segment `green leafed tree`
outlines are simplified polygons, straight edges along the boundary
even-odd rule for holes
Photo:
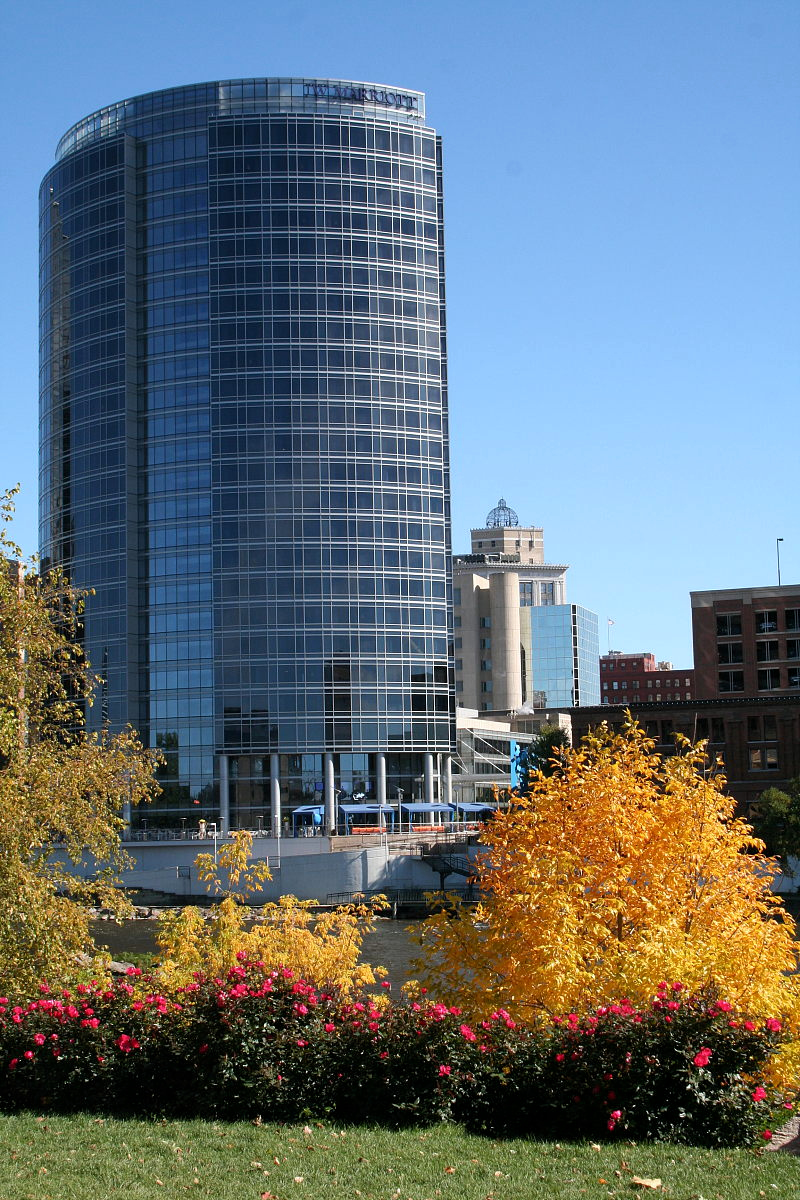
[[[116,884],[123,859],[120,846],[123,801],[144,802],[158,790],[154,777],[156,759],[131,730],[117,735],[87,733],[84,713],[97,683],[77,643],[84,598],[58,572],[42,577],[9,537],[9,523],[13,515],[13,491],[0,498],[0,989],[7,994],[25,994],[44,977],[62,983],[75,975],[79,955],[93,949],[88,930],[89,906],[97,902],[123,912],[127,902]],[[80,880],[69,868],[84,862],[99,864],[89,880]]]
[[[791,860],[800,858],[800,779],[794,779],[788,783],[785,791],[775,787],[768,788],[759,797],[752,814],[752,821],[757,833],[764,841],[769,853],[779,858],[784,871],[789,876],[796,875]]]

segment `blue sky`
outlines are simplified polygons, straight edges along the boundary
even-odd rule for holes
[[[800,164],[800,4],[795,0],[559,0],[373,3],[300,0],[287,4],[140,1],[135,5],[35,0],[8,12],[0,36],[7,100],[2,132],[3,372],[0,484],[23,483],[16,532],[26,552],[36,550],[37,278],[36,193],[59,137],[73,121],[110,102],[150,90],[209,79],[276,74],[348,78],[425,90],[429,120],[444,137],[454,548],[459,551],[502,495],[527,524],[544,525],[546,558],[571,564],[568,597],[599,613],[603,648],[609,616],[613,618],[612,647],[650,651],[683,667],[691,662],[689,590],[775,583],[777,536],[784,583],[800,582],[797,459],[791,448],[800,380]]]

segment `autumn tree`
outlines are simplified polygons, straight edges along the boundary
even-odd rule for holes
[[[144,801],[158,789],[153,777],[155,760],[131,730],[115,736],[86,732],[84,716],[96,683],[77,641],[83,599],[58,572],[42,577],[31,563],[26,564],[7,530],[13,511],[13,492],[0,499],[0,824],[0,990],[17,994],[33,988],[44,976],[60,981],[75,974],[77,955],[93,949],[88,930],[88,904],[100,903],[121,911],[127,902],[115,886],[121,859],[122,801]],[[80,880],[70,868],[97,861],[91,879]]]
[[[340,906],[320,913],[316,901],[302,901],[291,895],[282,896],[277,903],[267,903],[255,913],[246,906],[272,877],[266,860],[251,861],[253,835],[247,831],[239,831],[221,847],[216,857],[203,853],[195,859],[198,875],[218,902],[207,916],[195,906],[163,914],[156,937],[162,958],[154,976],[161,990],[170,993],[192,981],[195,971],[211,976],[224,975],[243,955],[252,961],[262,961],[268,969],[284,965],[306,980],[349,994],[373,983],[384,971],[359,960],[364,936],[373,929],[381,900]]]
[[[510,798],[509,811],[497,813],[484,834],[485,849],[477,871],[484,901],[474,910],[437,914],[424,927],[424,981],[440,997],[475,1013],[502,1006],[523,1016],[578,1011],[614,999],[646,1000],[663,980],[680,981],[692,989],[712,987],[751,1011],[796,1020],[799,994],[794,926],[769,888],[776,866],[744,820],[737,818],[720,774],[709,770],[704,747],[681,742],[674,755],[661,757],[639,727],[633,723],[621,734],[602,727],[575,749],[563,749],[564,765],[549,776],[534,772],[524,795]]]

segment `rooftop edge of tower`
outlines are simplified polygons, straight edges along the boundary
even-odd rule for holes
[[[96,140],[123,132],[131,125],[166,113],[207,107],[209,116],[266,115],[274,114],[372,116],[420,126],[425,123],[425,94],[419,91],[357,81],[296,77],[264,77],[205,82],[145,93],[100,108],[72,125],[57,143],[56,162],[73,151]]]

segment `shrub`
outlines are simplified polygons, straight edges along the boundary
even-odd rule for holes
[[[550,1026],[510,1032],[500,1013],[480,1026],[488,1044],[487,1067],[474,1087],[464,1089],[458,1115],[469,1128],[497,1134],[545,1137],[658,1139],[708,1146],[729,1146],[753,1143],[770,1118],[786,1119],[783,1094],[763,1084],[763,1069],[784,1038],[780,1020],[753,1021],[734,1013],[730,1003],[708,996],[688,996],[682,984],[660,985],[658,996],[648,1008],[637,1008],[627,1002],[603,1006],[588,1014],[556,1018]]]
[[[785,1120],[792,1106],[768,1081],[769,1063],[787,1037],[778,1018],[749,1019],[713,993],[693,995],[681,984],[661,984],[651,1004],[637,1008],[627,1000],[533,1025],[519,1025],[501,1008],[476,1025],[467,1022],[457,1008],[420,1001],[392,1004],[382,997],[348,997],[321,991],[286,968],[272,969],[244,958],[222,977],[198,976],[173,999],[153,991],[153,979],[132,967],[127,978],[107,987],[99,982],[55,995],[43,984],[39,997],[19,1006],[0,998],[0,1108],[8,1112],[23,1108],[84,1109],[110,1114],[290,1121],[313,1116],[398,1127],[456,1120],[472,1131],[499,1136],[660,1139],[706,1146],[733,1146],[757,1142],[767,1126]]]
[[[355,1123],[378,1123],[394,1127],[421,1125],[452,1119],[459,1088],[469,1057],[459,1009],[434,1004],[379,1005],[369,998],[342,1006],[332,1041],[332,1111],[339,1120]]]

